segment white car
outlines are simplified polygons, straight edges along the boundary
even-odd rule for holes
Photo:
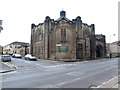
[[[12,57],[15,58],[21,58],[23,57],[19,54],[13,54]]]
[[[5,62],[9,61],[7,62],[11,61],[11,59],[10,55],[2,55],[1,57],[1,61]]]
[[[25,60],[31,60],[36,61],[37,60],[36,57],[32,56],[31,54],[27,54],[26,56],[25,54]]]

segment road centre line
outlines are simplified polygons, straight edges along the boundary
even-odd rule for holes
[[[35,65],[40,66],[46,68],[50,68],[59,67],[66,66],[77,65],[75,64],[61,64],[48,66],[45,66],[38,64]]]
[[[67,83],[71,83],[81,79],[82,78],[75,78],[75,79],[65,82],[64,82],[57,84],[57,86],[66,84]]]

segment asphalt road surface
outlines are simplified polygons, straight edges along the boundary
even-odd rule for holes
[[[88,61],[72,62],[71,62],[51,61],[47,60],[29,61],[21,59],[13,59],[12,57],[12,61],[9,63],[11,64],[15,66],[16,66],[17,70],[15,71],[10,72],[6,73],[2,73],[0,76],[2,76],[2,81],[1,79],[0,84],[2,84],[2,88],[88,88],[92,85],[94,85],[98,86],[114,77],[118,75],[118,58],[93,60]]]

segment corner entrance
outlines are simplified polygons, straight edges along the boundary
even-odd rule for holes
[[[103,47],[101,45],[97,45],[96,48],[96,57],[102,57],[103,55]]]

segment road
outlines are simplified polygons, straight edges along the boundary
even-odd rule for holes
[[[120,60],[116,58],[108,59],[103,59],[86,61],[74,62],[70,62],[52,61],[46,60],[30,61],[19,59],[14,59],[12,58],[11,64],[16,66],[17,70],[12,72],[4,73],[1,74],[2,78],[2,79],[0,82],[1,85],[2,83],[2,88],[88,88],[92,85],[94,85],[98,86],[109,80],[114,77],[118,75],[118,60]]]

